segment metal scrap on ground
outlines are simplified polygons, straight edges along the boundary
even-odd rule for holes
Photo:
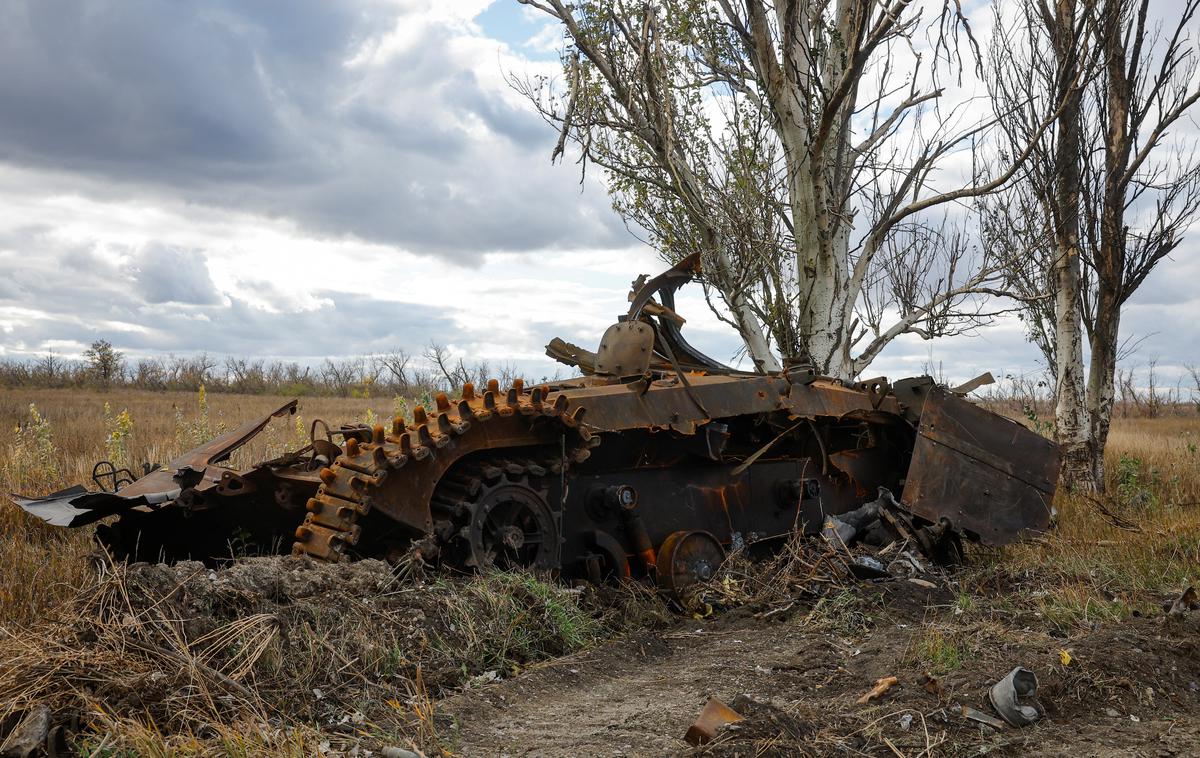
[[[294,400],[113,491],[86,492],[80,488],[18,502],[25,510],[59,526],[77,526],[116,516],[97,528],[97,536],[114,556],[131,560],[227,559],[232,537],[330,562],[359,557],[413,557],[471,569],[491,565],[556,570],[566,578],[652,577],[674,591],[710,577],[729,546],[770,547],[798,532],[815,534],[828,524],[843,543],[873,533],[912,544],[933,561],[952,561],[961,554],[961,538],[997,546],[1048,528],[1059,461],[1057,446],[1021,425],[983,409],[928,377],[850,382],[824,377],[799,362],[776,374],[745,373],[704,356],[683,339],[674,292],[700,271],[696,255],[658,276],[636,282],[629,310],[605,334],[595,352],[555,339],[547,354],[583,371],[579,378],[528,386],[518,379],[510,387],[464,385],[456,398],[439,393],[431,406],[382,426],[313,424],[308,446],[244,469],[229,466],[230,455],[277,417],[296,412]]]

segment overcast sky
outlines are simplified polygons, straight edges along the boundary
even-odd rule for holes
[[[0,0],[0,357],[77,356],[93,339],[106,338],[129,355],[206,352],[308,361],[402,348],[415,353],[433,338],[469,358],[515,363],[534,379],[557,371],[542,347],[554,335],[591,347],[623,307],[630,279],[662,265],[624,229],[595,175],[581,185],[576,167],[548,163],[555,136],[505,84],[505,73],[556,72],[557,31],[512,0],[207,0]],[[1122,324],[1125,335],[1148,335],[1134,362],[1159,359],[1161,368],[1200,362],[1200,256],[1191,237],[1137,294]],[[930,343],[902,337],[867,371],[904,377],[939,362],[951,380],[983,372],[1035,372],[1039,358],[1016,323],[1004,323],[971,337]],[[690,297],[688,338],[720,359],[731,359],[739,341]]]

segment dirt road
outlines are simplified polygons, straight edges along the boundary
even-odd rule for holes
[[[749,714],[747,722],[696,753],[722,755],[1104,755],[1194,755],[1200,753],[1200,623],[1137,618],[1067,639],[1038,630],[1037,621],[955,609],[950,595],[897,581],[869,591],[866,600],[779,612],[765,619],[747,615],[710,621],[692,620],[535,667],[519,677],[456,696],[440,704],[441,739],[454,754],[465,756],[638,756],[692,754],[682,736],[709,696],[715,696]],[[962,704],[987,711],[985,688],[1019,664],[1034,670],[1040,679],[1039,699],[1046,716],[1032,728],[994,730],[963,719]],[[901,681],[878,702],[863,707],[855,702],[879,677],[897,675]],[[921,684],[928,671],[937,683]]]

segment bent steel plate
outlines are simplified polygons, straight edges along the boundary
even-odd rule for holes
[[[199,474],[199,481],[193,484],[197,490],[229,485],[230,480],[225,470],[213,471],[211,464],[226,460],[237,449],[259,434],[273,418],[295,413],[299,401],[293,399],[275,410],[180,455],[166,467],[158,469],[113,493],[88,491],[81,487],[74,487],[40,498],[26,498],[15,494],[10,497],[22,509],[52,525],[76,528],[133,509],[145,509],[172,501],[180,496],[185,484],[181,478],[186,474]],[[239,472],[228,472],[238,477],[236,481],[242,481]]]
[[[1015,541],[1026,531],[1045,532],[1051,520],[1053,495],[1060,467],[1059,448],[1055,443],[1011,420],[993,413],[938,388],[931,389],[922,413],[912,459],[905,482],[902,503],[913,513],[936,524],[946,517],[954,527],[986,545],[999,546]]]

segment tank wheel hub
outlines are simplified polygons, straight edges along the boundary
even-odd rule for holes
[[[678,531],[669,535],[659,549],[656,564],[658,582],[662,588],[678,596],[694,585],[707,581],[713,577],[725,559],[725,551],[719,541],[707,531]]]
[[[476,490],[475,496],[464,503],[465,524],[457,531],[461,548],[450,552],[459,555],[463,565],[478,568],[494,566],[504,569],[519,568],[552,569],[559,564],[559,530],[558,519],[546,500],[546,491],[527,468],[509,464],[503,476],[491,483],[471,488]]]

